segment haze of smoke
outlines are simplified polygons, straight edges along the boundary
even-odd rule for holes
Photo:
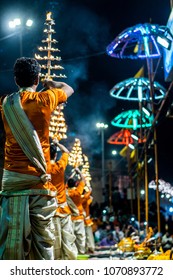
[[[66,119],[68,126],[68,133],[74,133],[74,137],[79,138],[82,142],[85,150],[93,155],[101,153],[101,142],[98,129],[97,130],[96,123],[99,122],[105,122],[106,116],[106,112],[112,107],[115,102],[110,96],[108,88],[106,84],[95,83],[91,89],[87,92],[80,92],[73,95],[69,101],[65,109],[65,113]]]

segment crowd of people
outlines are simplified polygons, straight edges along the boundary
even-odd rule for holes
[[[90,228],[92,224],[90,219],[88,206],[91,202],[91,189],[86,189],[85,179],[79,169],[74,170],[80,178],[77,183],[72,176],[65,182],[64,175],[68,160],[69,151],[61,144],[55,141],[50,141],[49,134],[49,127],[51,115],[58,105],[65,102],[74,92],[73,88],[64,82],[58,82],[51,80],[43,80],[43,90],[37,92],[37,88],[40,82],[40,75],[41,69],[36,59],[26,57],[22,57],[17,59],[14,65],[14,79],[18,88],[17,92],[2,96],[0,100],[0,108],[5,134],[4,157],[4,164],[0,195],[0,260],[7,260],[11,259],[18,260],[44,260],[67,259],[76,259],[79,254],[83,254],[89,250],[94,251],[94,241]],[[61,150],[62,154],[60,159],[56,160],[57,150],[57,146]]]
[[[144,222],[138,223],[138,222],[133,215],[130,219],[128,218],[121,223],[118,219],[116,215],[110,214],[106,218],[102,216],[96,219],[95,218],[94,236],[95,244],[96,248],[101,247],[109,247],[117,245],[120,241],[124,239],[129,238],[137,245],[141,244],[145,241],[148,234],[146,230],[146,226]],[[152,227],[154,228],[150,227],[152,233],[150,239],[149,237],[150,242],[148,244],[152,245],[153,250],[157,248],[157,250],[161,250],[164,252],[173,248],[173,234],[167,229],[163,232],[158,232],[157,226]]]

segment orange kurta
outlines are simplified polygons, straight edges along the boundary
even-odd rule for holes
[[[82,205],[84,210],[86,214],[84,221],[86,226],[92,226],[93,224],[93,222],[91,218],[90,217],[90,205],[92,202],[91,191],[87,191],[89,192],[84,192],[86,193],[82,195]]]
[[[66,186],[64,180],[64,174],[66,167],[68,163],[68,153],[63,153],[60,159],[56,162],[51,164],[51,170],[52,182],[55,186],[57,190],[57,195],[58,207],[56,211],[56,215],[62,217],[63,217],[72,213],[71,212],[70,209],[68,205],[64,205],[66,202]]]
[[[71,199],[72,199],[79,211],[79,215],[78,216],[74,216],[72,212],[72,221],[77,220],[84,220],[84,212],[82,204],[82,198],[81,196],[83,192],[83,190],[85,186],[85,185],[84,181],[80,181],[77,186],[77,187],[72,188],[68,188],[68,194]]]
[[[34,92],[24,91],[20,93],[21,99],[21,103],[25,112],[38,134],[40,140],[44,155],[47,165],[47,173],[50,173],[51,169],[50,160],[49,133],[49,125],[51,113],[53,112],[60,103],[64,103],[67,99],[67,95],[64,91],[60,89],[52,88],[51,90],[47,90],[42,92]],[[9,127],[2,110],[2,98],[0,101],[0,109],[2,112],[2,116],[4,123],[4,127],[6,135],[5,149],[5,153],[4,168],[10,171],[37,176],[41,175],[39,170],[34,166],[26,156],[15,139]],[[40,183],[35,186],[35,185],[30,188],[49,188],[55,190],[54,186],[49,182],[45,183],[47,184]]]

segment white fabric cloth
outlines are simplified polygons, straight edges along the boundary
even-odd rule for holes
[[[82,220],[78,221],[80,220],[75,220],[71,223],[73,223],[73,227],[74,233],[76,237],[75,243],[78,251],[78,254],[85,254],[86,250],[86,239],[85,228],[84,221]]]
[[[33,164],[42,171],[43,174],[46,174],[46,163],[40,141],[36,131],[31,123],[22,107],[22,105],[20,101],[20,96],[19,92],[16,92],[4,98],[2,107],[7,121],[10,128],[16,140],[20,146],[23,151]]]
[[[71,217],[70,215],[66,215],[68,216],[62,218],[57,216],[54,217],[53,220],[55,228],[55,236],[54,255],[54,259],[57,260],[76,260],[77,258],[77,249],[75,244],[75,240],[76,238],[73,231]]]

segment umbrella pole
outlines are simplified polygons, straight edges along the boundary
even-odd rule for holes
[[[148,218],[149,215],[147,214],[149,213],[148,206],[148,169],[147,154],[147,143],[145,143],[144,150],[144,173],[145,179],[144,177],[145,181],[145,213],[146,229],[146,233],[148,233],[148,227],[149,229],[148,223],[149,219]]]
[[[158,169],[158,158],[157,143],[156,144],[157,138],[157,132],[155,127],[154,130],[154,140],[155,146],[154,144],[155,160],[155,172],[156,188],[156,196],[157,212],[157,216],[158,230],[159,234],[161,231],[160,214],[160,203],[159,186]]]
[[[143,134],[142,131],[142,103],[143,102],[139,101],[139,105],[140,119],[140,139],[142,144],[142,137],[143,139],[142,134]]]
[[[110,212],[114,211],[113,210],[112,199],[112,162],[109,162],[109,202]]]
[[[127,155],[128,171],[129,180],[130,188],[130,208],[132,216],[134,214],[133,211],[133,189],[132,176],[131,171],[130,156],[130,149],[127,145]]]
[[[159,234],[161,232],[160,215],[160,204],[159,187],[158,169],[158,157],[157,140],[157,134],[156,127],[155,124],[153,128],[154,138],[154,146],[155,164],[155,174],[156,192],[156,196],[157,214],[157,220],[158,230]],[[147,58],[148,75],[150,83],[150,94],[152,102],[152,109],[153,117],[155,117],[154,99],[154,95],[153,78],[153,62],[151,58]]]
[[[141,180],[140,173],[140,169],[138,165],[138,148],[137,151],[137,162],[136,160],[137,164],[137,214],[139,225],[140,225],[141,220],[140,209],[141,205],[140,207],[140,184]]]
[[[139,226],[141,221],[140,209],[141,205],[140,204],[140,185],[141,181],[140,170],[138,166],[138,143],[137,146],[136,150],[137,154],[137,161],[136,159],[137,165],[137,208],[138,218]],[[142,131],[142,103],[143,102],[139,101],[139,105],[140,119],[140,141],[142,144],[142,137],[143,139],[142,134],[143,134]]]

